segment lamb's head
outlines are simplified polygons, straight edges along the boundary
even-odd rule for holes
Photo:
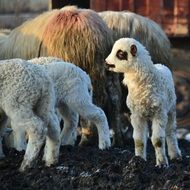
[[[111,71],[124,73],[127,72],[136,67],[138,67],[138,64],[140,64],[138,61],[143,54],[148,55],[149,59],[150,57],[146,49],[136,40],[132,38],[121,38],[114,43],[112,50],[108,57],[106,59],[106,63],[107,69]]]

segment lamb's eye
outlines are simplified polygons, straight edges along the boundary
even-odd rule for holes
[[[116,54],[117,58],[121,60],[128,60],[128,55],[126,51],[118,50]]]

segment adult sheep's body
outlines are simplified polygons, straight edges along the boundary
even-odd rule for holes
[[[28,168],[32,167],[46,138],[46,143],[44,155],[44,159],[47,165],[55,164],[58,160],[60,142],[59,137],[60,132],[59,123],[54,109],[55,103],[55,98],[54,87],[47,73],[38,67],[32,64],[20,59],[12,59],[10,60],[6,60],[0,61],[0,92],[1,90],[0,99],[0,112],[4,119],[1,120],[0,127],[0,132],[5,127],[7,116],[10,120],[13,131],[18,131],[21,133],[26,131],[29,137],[27,146],[24,158],[21,165],[20,170],[23,171]],[[2,142],[0,142],[0,157],[4,156],[2,149]],[[17,142],[22,140],[20,139],[16,139],[15,135],[15,144],[20,144]]]
[[[60,58],[67,62],[71,62],[82,68],[84,70],[89,74],[92,81],[93,89],[93,97],[94,103],[103,108],[107,115],[110,127],[114,129],[116,140],[118,140],[117,144],[122,143],[121,131],[119,123],[120,101],[121,91],[117,74],[111,74],[104,69],[104,60],[111,50],[113,43],[112,35],[111,31],[96,12],[89,9],[79,9],[74,6],[69,6],[58,10],[58,9],[47,12],[31,20],[26,22],[12,31],[6,38],[0,40],[0,59],[17,57],[25,59],[29,59],[42,56],[52,56]],[[85,140],[85,135],[81,138]]]

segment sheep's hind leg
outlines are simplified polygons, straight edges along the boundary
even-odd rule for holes
[[[151,140],[155,150],[156,158],[156,166],[161,167],[167,167],[168,165],[168,160],[166,156],[165,141],[165,130],[167,122],[167,115],[165,114],[163,114],[157,117],[153,118],[152,123],[152,135]]]
[[[132,114],[131,117],[131,123],[133,127],[133,137],[135,145],[135,155],[138,156],[142,157],[145,161],[146,159],[146,149],[147,145],[148,131],[148,126],[147,121],[135,114]]]
[[[25,154],[19,170],[22,172],[29,168],[33,167],[33,166],[35,163],[36,159],[39,154],[41,148],[45,140],[46,126],[42,119],[41,119],[33,113],[31,109],[30,109],[24,108],[26,109],[11,111],[13,112],[9,115],[11,119],[11,125],[16,128],[19,129],[19,128],[26,129],[26,131],[28,135],[28,142]]]
[[[26,150],[27,143],[26,140],[26,133],[25,129],[21,128],[23,129],[16,129],[13,127],[13,131],[11,135],[13,139],[13,148],[14,148],[19,151]],[[13,126],[15,125],[11,125]]]
[[[56,114],[55,113],[51,113],[50,115],[50,119],[49,123],[48,128],[46,139],[46,143],[45,146],[43,159],[45,162],[46,166],[51,166],[49,165],[56,164],[58,161],[59,156],[60,140],[60,130],[59,121]]]
[[[59,108],[59,110],[63,118],[64,122],[64,126],[61,133],[61,145],[66,145],[71,144],[69,145],[74,145],[77,137],[77,128],[79,120],[79,115],[75,112],[69,109],[67,105],[63,105],[63,107]]]
[[[176,135],[176,113],[175,111],[170,113],[169,113],[168,117],[168,121],[166,131],[166,139],[168,148],[168,152],[170,159],[181,159],[181,152],[178,146],[177,136]]]
[[[95,124],[98,130],[99,142],[99,148],[103,150],[104,149],[108,148],[111,146],[110,135],[109,128],[106,116],[102,109],[101,109],[93,104],[86,101],[87,102],[83,102],[82,109],[79,107],[74,108],[78,111],[79,115]]]

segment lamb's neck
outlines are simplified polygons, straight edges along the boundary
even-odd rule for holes
[[[124,74],[123,84],[128,86],[128,89],[133,88],[139,88],[140,86],[144,86],[149,84],[149,83],[154,81],[156,76],[157,76],[155,72],[155,69],[153,65],[149,66],[151,67],[148,67],[144,68],[146,67],[132,69],[129,71],[125,73]]]

